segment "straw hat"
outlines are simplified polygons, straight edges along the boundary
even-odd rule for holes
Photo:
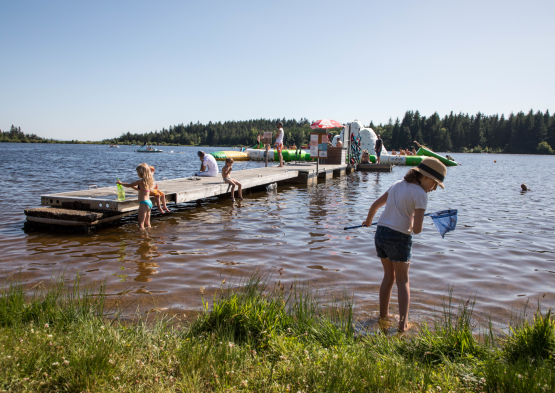
[[[436,181],[443,190],[445,188],[443,183],[447,170],[446,166],[440,161],[436,158],[432,157],[425,157],[418,166],[413,169],[424,175]]]

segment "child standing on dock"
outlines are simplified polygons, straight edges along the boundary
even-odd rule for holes
[[[154,186],[153,187],[150,192],[152,196],[156,197],[156,203],[160,213],[164,214],[165,212],[169,212],[171,211],[167,208],[165,194],[161,191],[159,189],[158,184],[154,182]],[[155,169],[153,166],[149,166],[150,170],[153,176],[154,176]],[[154,177],[153,180],[154,181]]]
[[[138,188],[138,196],[139,204],[138,219],[139,229],[150,228],[150,213],[153,205],[150,199],[150,192],[154,185],[154,181],[149,167],[146,163],[142,163],[135,168],[140,179],[132,183],[123,183],[118,180],[117,183],[125,187],[134,188]]]
[[[231,199],[234,203],[235,200],[234,195],[236,185],[238,188],[238,198],[243,200],[242,193],[242,184],[236,180],[231,179],[230,175],[234,161],[232,158],[226,158],[225,165],[222,169],[222,176],[225,183],[231,184]]]
[[[380,313],[380,319],[389,317],[389,306],[392,288],[396,280],[398,290],[399,318],[398,330],[403,332],[408,329],[408,314],[410,298],[409,269],[412,253],[412,233],[419,234],[422,230],[423,220],[428,200],[427,193],[435,190],[438,184],[442,189],[447,169],[437,158],[425,157],[417,167],[410,169],[402,180],[397,182],[390,187],[388,191],[375,201],[370,208],[366,220],[362,223],[363,227],[372,225],[372,221],[379,208],[386,206],[378,221],[378,225],[375,235],[375,248],[384,268],[384,275],[379,293]]]

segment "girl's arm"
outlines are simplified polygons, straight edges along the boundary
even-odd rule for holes
[[[142,179],[140,179],[132,183],[124,183],[118,180],[117,183],[118,184],[120,184],[125,187],[134,188],[138,186],[138,185],[142,183]]]
[[[423,227],[423,223],[425,211],[425,209],[415,209],[413,219],[413,234],[417,234],[421,232]]]
[[[362,224],[364,226],[370,226],[372,225],[372,221],[375,215],[379,209],[380,208],[386,204],[388,196],[388,193],[386,192],[372,204],[369,210],[367,218]]]

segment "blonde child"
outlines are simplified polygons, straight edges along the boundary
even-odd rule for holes
[[[225,182],[231,185],[231,199],[234,203],[235,200],[234,195],[235,187],[238,186],[238,198],[243,200],[242,193],[242,184],[236,180],[231,179],[230,175],[234,161],[232,158],[226,158],[225,165],[222,169],[222,176]]]
[[[367,164],[371,163],[370,160],[369,153],[367,149],[366,149],[362,151],[361,162],[363,164]]]
[[[154,187],[151,190],[150,194],[156,198],[156,203],[160,213],[164,214],[165,212],[169,212],[171,211],[167,208],[165,194],[161,191],[160,191],[157,183],[154,183]],[[153,176],[154,176],[155,169],[153,166],[149,166],[150,170]]]
[[[435,190],[439,186],[444,189],[443,181],[448,170],[437,158],[425,157],[417,167],[409,170],[403,180],[396,182],[379,198],[370,207],[366,220],[361,225],[369,227],[378,209],[385,205],[385,208],[378,221],[378,225],[375,236],[375,244],[377,255],[381,260],[384,271],[384,275],[379,292],[380,318],[389,318],[389,304],[393,285],[396,281],[398,290],[399,320],[398,330],[403,332],[408,329],[408,313],[410,300],[409,269],[412,253],[412,233],[418,234],[422,231],[423,219],[427,206],[428,198],[427,193]]]
[[[154,185],[154,181],[149,167],[146,163],[142,163],[135,168],[140,179],[132,183],[123,183],[118,180],[117,183],[125,187],[134,188],[138,189],[138,194],[139,206],[138,217],[139,229],[150,228],[150,214],[152,207],[152,203],[150,200],[150,191]]]

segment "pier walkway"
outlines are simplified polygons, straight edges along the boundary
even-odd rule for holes
[[[136,191],[126,187],[126,201],[118,201],[116,186],[99,188],[91,185],[88,190],[83,190],[43,195],[41,197],[41,205],[47,207],[24,210],[27,217],[26,228],[47,230],[62,226],[69,227],[85,227],[87,232],[92,227],[118,220],[138,210],[139,204]],[[256,168],[232,172],[232,178],[242,183],[243,190],[266,186],[273,183],[282,184],[294,183],[308,185],[317,183],[318,179],[327,179],[351,173],[353,169],[345,165],[329,165],[321,164],[318,169],[315,163],[288,163],[282,169],[276,166]],[[166,194],[167,203],[184,203],[229,194],[230,187],[219,174],[217,177],[189,177],[157,181],[160,190]]]

